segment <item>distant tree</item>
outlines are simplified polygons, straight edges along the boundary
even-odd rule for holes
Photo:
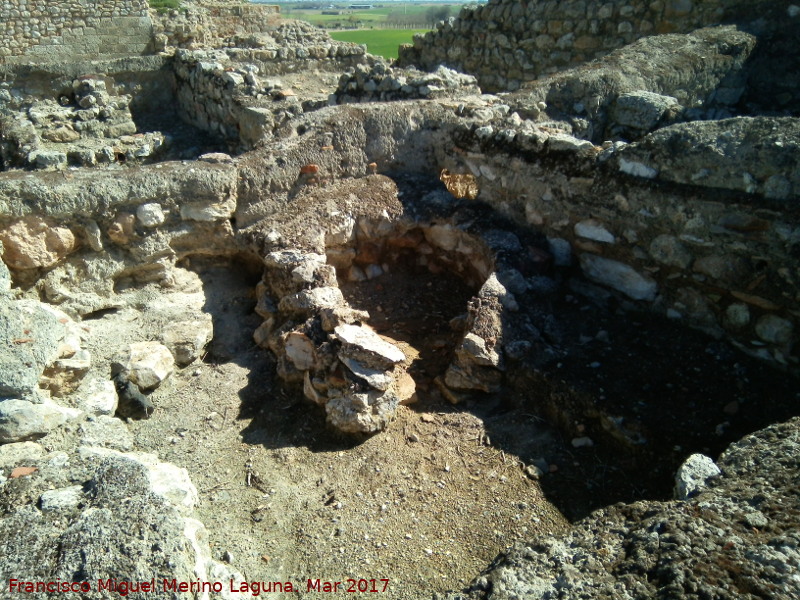
[[[425,17],[426,23],[433,25],[439,21],[445,20],[450,16],[451,10],[451,5],[445,5],[443,6],[433,6],[425,12]]]

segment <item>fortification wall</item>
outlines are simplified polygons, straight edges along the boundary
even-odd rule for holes
[[[488,91],[515,90],[524,82],[598,58],[645,36],[676,32],[686,32],[709,25],[735,21],[788,6],[788,2],[728,0],[590,0],[544,1],[490,0],[488,4],[478,7],[464,7],[458,17],[439,23],[436,31],[414,37],[414,44],[401,47],[399,62],[402,66],[414,65],[425,70],[432,70],[441,64],[476,76],[480,86]]]
[[[34,59],[38,62],[56,61],[61,62],[146,54],[152,38],[152,25],[146,0],[72,0],[57,2],[42,0],[1,0],[0,6],[0,57],[8,64],[24,63]]]

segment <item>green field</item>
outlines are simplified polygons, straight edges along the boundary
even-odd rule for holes
[[[323,9],[316,6],[309,8],[310,3],[291,4],[285,3],[280,5],[282,16],[289,19],[298,19],[307,21],[315,25],[329,29],[364,29],[369,28],[410,29],[431,28],[437,20],[457,15],[463,4],[453,4],[412,2],[406,3],[394,2],[390,5],[375,4],[371,9],[350,10],[347,4],[332,4]]]
[[[382,56],[388,59],[397,58],[399,45],[406,43],[411,43],[413,35],[417,33],[423,33],[428,30],[421,29],[417,30],[411,29],[375,29],[371,30],[339,31],[331,31],[330,34],[333,39],[340,41],[367,45],[368,52],[372,54]]]

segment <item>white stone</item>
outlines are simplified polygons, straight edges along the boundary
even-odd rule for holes
[[[70,511],[77,508],[83,498],[83,488],[79,485],[47,491],[41,494],[40,501],[41,510],[43,513],[54,512]]]
[[[236,208],[235,200],[234,199],[217,202],[195,203],[181,205],[180,213],[182,220],[191,220],[203,222],[210,222],[228,219],[232,217]]]
[[[492,272],[489,276],[480,289],[478,296],[482,298],[497,298],[504,307],[513,311],[518,310],[519,306],[514,295],[506,289],[506,288],[499,280],[496,272]]]
[[[468,360],[468,361],[477,365],[497,367],[500,365],[500,355],[495,349],[486,347],[486,340],[469,331],[465,336],[456,352],[459,356]]]
[[[0,401],[0,444],[40,438],[65,422],[71,414],[52,402],[47,402],[40,404],[34,404],[26,400],[10,399],[8,400]]]
[[[138,206],[136,213],[136,216],[140,223],[145,227],[151,228],[163,224],[165,220],[165,216],[161,206],[157,203],[149,203]]]
[[[460,234],[458,230],[449,225],[434,225],[424,230],[424,234],[427,241],[432,245],[446,251],[452,251],[457,247]]]
[[[589,141],[579,139],[567,134],[559,134],[550,135],[548,142],[548,150],[558,152],[571,152],[576,153],[582,151],[594,150],[594,145]]]
[[[373,388],[382,391],[387,390],[393,382],[393,378],[390,372],[370,368],[357,361],[347,357],[340,353],[339,358],[344,365],[354,374],[365,381]]]
[[[134,446],[133,436],[125,423],[120,419],[106,415],[100,415],[92,419],[88,419],[80,425],[80,446],[103,447],[123,451],[130,451]]]
[[[338,215],[330,217],[330,220],[326,223],[327,227],[325,235],[325,243],[326,247],[335,246],[340,246],[348,244],[353,238],[356,223],[352,216],[348,215]]]
[[[84,225],[84,233],[88,244],[91,249],[96,252],[99,252],[103,250],[102,237],[101,231],[98,225],[95,221],[91,220]]]
[[[304,396],[316,404],[322,406],[328,399],[318,392],[314,387],[311,380],[309,371],[306,371],[304,375],[304,381],[303,388]]]
[[[45,452],[45,448],[36,442],[26,441],[0,445],[0,468],[9,468],[22,461],[33,461],[44,456]]]
[[[383,369],[389,368],[396,364],[404,361],[406,357],[400,349],[384,340],[373,331],[366,327],[348,324],[341,324],[334,329],[334,335],[343,345],[340,355],[349,357],[364,363],[368,367]]]
[[[282,298],[279,304],[279,309],[286,312],[302,314],[314,313],[329,308],[334,308],[345,305],[345,301],[341,291],[338,287],[321,287],[308,290],[303,290],[295,294],[291,294]]]
[[[594,443],[592,439],[588,437],[584,436],[583,437],[579,437],[571,439],[571,445],[575,448],[584,448],[593,447]]]
[[[695,494],[701,491],[707,487],[707,480],[713,477],[721,475],[721,471],[710,457],[700,454],[693,454],[683,463],[676,473],[674,494],[676,499],[685,501]]]
[[[314,365],[315,359],[314,344],[304,333],[293,331],[286,335],[284,339],[284,348],[287,357],[297,369],[302,371],[311,369]]]
[[[111,457],[136,462],[146,467],[151,491],[156,495],[162,497],[180,512],[184,514],[191,514],[199,499],[197,490],[191,481],[187,470],[170,463],[161,462],[155,454],[133,452],[125,453],[105,448],[84,446],[78,450],[83,456],[95,456],[100,459]]]
[[[78,405],[84,412],[94,415],[113,415],[116,411],[118,404],[118,395],[114,384],[111,380],[93,379],[83,385],[79,391],[79,396]]]
[[[173,356],[165,346],[157,342],[147,341],[130,344],[128,369],[130,381],[134,383],[142,390],[150,390],[156,388],[168,377],[172,374],[175,362]]]
[[[787,13],[790,18],[795,18],[800,15],[800,6],[794,5],[790,5],[787,10]]]
[[[177,364],[182,367],[189,365],[201,355],[205,347],[211,340],[213,336],[213,321],[211,315],[206,313],[200,313],[193,319],[169,323],[165,326],[160,339],[173,355]]]
[[[382,275],[384,271],[380,265],[374,264],[370,264],[365,267],[364,272],[365,275],[368,280],[374,279]]]
[[[658,175],[658,171],[655,169],[636,161],[630,161],[624,158],[620,158],[619,167],[620,171],[626,174],[633,176],[650,179],[654,179]]]
[[[328,424],[345,433],[375,433],[386,428],[394,418],[399,402],[393,391],[389,390],[385,392],[375,391],[367,393],[354,393],[329,399],[325,406]]]
[[[614,235],[606,229],[604,225],[599,221],[595,219],[588,219],[577,223],[574,227],[574,231],[577,236],[587,239],[603,243],[608,243],[613,244],[616,240]]]
[[[629,265],[613,260],[586,253],[580,256],[581,267],[586,277],[595,282],[612,288],[635,300],[642,300],[651,301],[655,299],[658,284],[650,278],[639,273]]]
[[[768,314],[760,317],[755,326],[756,333],[763,341],[774,344],[783,345],[787,344],[792,340],[793,334],[793,325],[791,321],[772,314]]]

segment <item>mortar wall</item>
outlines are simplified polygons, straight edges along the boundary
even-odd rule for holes
[[[32,62],[61,62],[119,57],[144,54],[150,45],[152,34],[152,23],[149,16],[147,0],[71,0],[56,2],[44,0],[0,0],[0,59],[9,64]]]
[[[414,44],[401,47],[399,61],[402,66],[414,65],[425,70],[432,70],[441,64],[477,76],[480,86],[488,91],[515,90],[523,83],[598,58],[645,36],[668,33],[685,33],[705,26],[755,17],[770,11],[785,9],[789,2],[729,0],[571,0],[491,0],[484,6],[463,8],[458,17],[439,23],[436,31],[414,37]]]

